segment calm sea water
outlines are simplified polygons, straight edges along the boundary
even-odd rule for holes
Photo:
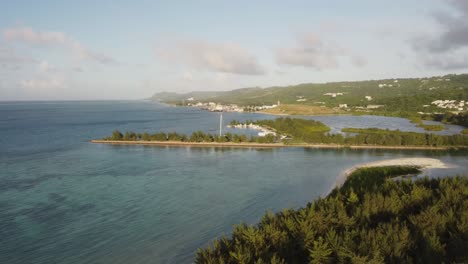
[[[278,211],[286,207],[300,207],[327,192],[334,184],[338,175],[347,168],[359,163],[390,158],[420,156],[435,157],[453,165],[453,168],[427,171],[427,176],[439,176],[457,174],[468,174],[466,153],[407,151],[276,149],[270,150],[248,149],[182,148],[98,145],[89,143],[90,139],[107,136],[115,129],[153,132],[157,131],[189,133],[198,129],[213,133],[217,132],[218,114],[193,109],[169,107],[152,102],[50,102],[0,103],[0,263],[191,263],[197,249],[222,234],[229,234],[232,226],[241,222],[256,223],[266,210]],[[338,130],[342,127],[375,127],[417,131],[421,131],[406,120],[397,118],[340,116],[336,117],[314,117]],[[226,123],[233,119],[239,120],[273,118],[265,115],[225,113]],[[459,127],[452,127],[443,133],[459,132]]]

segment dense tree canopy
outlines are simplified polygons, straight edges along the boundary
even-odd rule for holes
[[[287,209],[275,214],[270,212],[263,216],[259,224],[255,226],[243,224],[235,226],[231,236],[215,240],[212,245],[198,251],[195,262],[200,263],[443,263],[468,262],[468,183],[467,177],[460,177],[437,179],[421,179],[414,182],[410,180],[391,180],[386,178],[396,174],[414,173],[415,168],[398,168],[386,167],[357,171],[351,175],[343,187],[335,190],[325,198],[320,198],[298,210]]]
[[[228,133],[221,136],[217,135],[213,135],[202,131],[195,131],[189,137],[185,134],[179,134],[175,132],[167,133],[161,132],[150,134],[146,132],[142,134],[128,131],[123,134],[119,131],[115,130],[110,137],[105,137],[104,140],[121,141],[168,141],[191,142],[209,142],[224,143],[228,142],[239,143],[274,143],[278,141],[277,137],[273,135],[267,135],[263,137],[251,136]]]

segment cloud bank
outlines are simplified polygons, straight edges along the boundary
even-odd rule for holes
[[[4,30],[3,35],[5,40],[9,42],[20,42],[37,45],[50,46],[59,46],[64,47],[70,51],[74,55],[80,59],[93,61],[102,64],[117,64],[117,60],[105,54],[88,49],[80,43],[62,32],[48,31],[36,31],[29,27],[17,27],[15,28],[9,28]]]
[[[445,0],[454,13],[442,12],[433,13],[432,17],[440,28],[440,30],[434,34],[424,34],[411,39],[411,44],[420,57],[422,63],[426,66],[437,69],[450,70],[454,70],[468,68],[468,1],[460,0]]]
[[[344,49],[330,43],[326,43],[314,34],[308,34],[297,37],[296,46],[288,48],[284,48],[276,50],[276,59],[279,65],[284,65],[301,66],[321,71],[329,69],[335,69],[339,67],[339,63],[340,57],[349,57],[351,62],[354,66],[361,67],[366,65],[367,61],[364,57],[352,55]]]
[[[167,61],[181,63],[195,69],[202,69],[210,71],[246,75],[262,75],[266,73],[265,69],[260,65],[255,57],[239,45],[234,43],[211,43],[203,41],[182,41],[169,48],[157,48],[156,53],[159,58]]]

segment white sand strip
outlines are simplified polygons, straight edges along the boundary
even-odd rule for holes
[[[348,176],[357,169],[366,167],[368,168],[372,167],[393,166],[415,166],[421,169],[446,168],[450,168],[450,166],[438,159],[430,158],[418,157],[416,158],[402,158],[392,159],[377,161],[361,164],[356,165],[346,170],[338,177],[334,188],[343,184]]]

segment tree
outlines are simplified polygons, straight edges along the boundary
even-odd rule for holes
[[[122,140],[123,138],[123,134],[118,130],[114,130],[116,131],[113,131],[111,138],[111,140]]]
[[[144,141],[150,141],[151,140],[151,136],[147,133],[146,132],[142,134],[141,139]]]
[[[310,263],[314,264],[318,264],[329,263],[330,261],[330,256],[333,252],[329,247],[328,242],[324,241],[322,237],[319,237],[319,239],[313,242],[313,248],[309,249],[310,259],[311,257]]]

